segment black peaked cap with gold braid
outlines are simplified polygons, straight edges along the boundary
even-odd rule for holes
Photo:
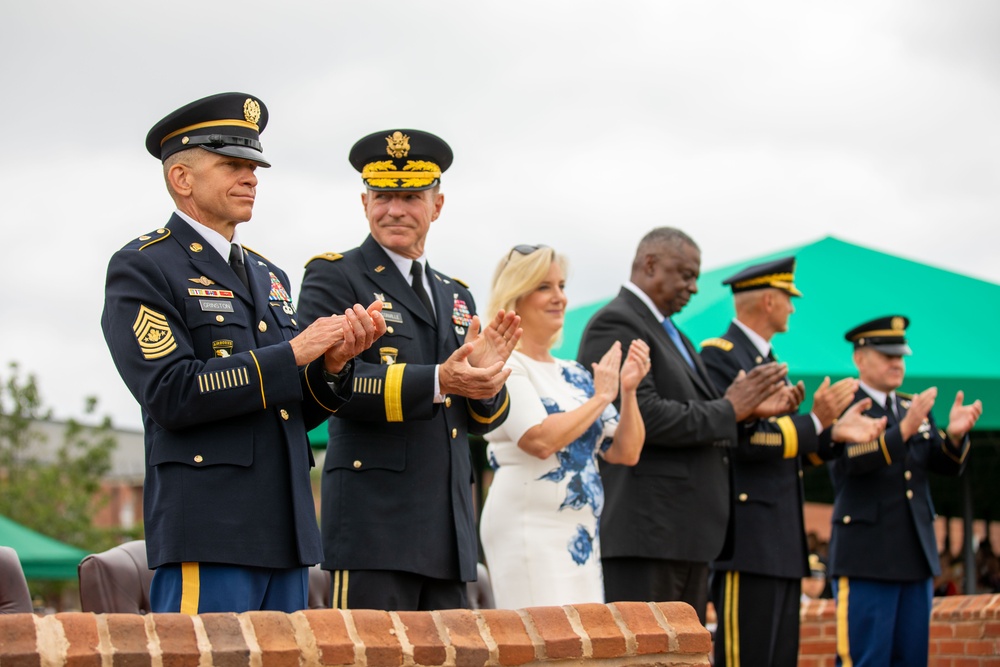
[[[845,339],[853,344],[855,349],[870,347],[889,356],[910,356],[912,352],[905,337],[909,321],[907,317],[899,315],[891,315],[874,319],[864,323],[852,329],[845,334]]]
[[[369,135],[356,142],[350,151],[349,159],[353,167],[362,174],[362,178],[367,188],[376,191],[416,191],[430,189],[439,183],[441,176],[450,166],[453,160],[453,153],[449,145],[442,139],[432,134],[418,130],[406,129],[391,129]]]
[[[264,167],[270,167],[261,150],[260,135],[269,120],[266,106],[255,97],[244,93],[233,92],[217,94],[194,101],[172,112],[155,124],[146,137],[146,147],[149,153],[162,161],[180,151],[197,147],[219,154],[253,161]]]
[[[730,286],[734,294],[741,292],[767,288],[777,288],[795,297],[803,296],[794,284],[795,258],[791,256],[751,266],[724,280],[722,284]]]

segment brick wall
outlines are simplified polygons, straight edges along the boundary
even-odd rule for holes
[[[930,654],[929,667],[981,667],[1000,665],[1000,595],[978,595],[974,596],[953,596],[934,599],[930,632]],[[836,606],[834,600],[815,600],[803,605],[801,615],[799,667],[834,667],[836,650]]]
[[[307,667],[353,665],[368,667],[406,667],[414,665],[437,665],[461,667],[541,665],[547,663],[578,664],[585,660],[601,666],[702,667],[709,665],[710,637],[689,605],[681,603],[616,603],[506,610],[414,612],[311,610],[294,613],[256,612],[241,614],[208,614],[192,617],[175,614],[138,615],[73,613],[39,616],[27,614],[0,616],[0,667]]]

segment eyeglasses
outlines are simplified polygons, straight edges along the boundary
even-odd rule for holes
[[[522,255],[527,256],[541,249],[547,249],[550,247],[544,244],[532,245],[528,245],[520,244],[522,245],[517,245],[512,248],[505,261],[505,267],[507,265],[515,252],[516,252]]]

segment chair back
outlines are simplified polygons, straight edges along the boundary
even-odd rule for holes
[[[103,613],[124,613],[145,614],[151,611],[149,594],[153,571],[148,568],[145,544],[144,540],[135,540],[117,546],[103,552],[86,556],[78,566],[81,608],[84,612]]]
[[[0,551],[0,614],[23,613],[33,613],[33,607],[25,576],[16,551],[12,547],[1,546]]]

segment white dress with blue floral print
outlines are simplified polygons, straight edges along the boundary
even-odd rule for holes
[[[574,361],[538,362],[514,351],[507,365],[513,370],[507,382],[511,411],[503,424],[487,435],[489,459],[495,473],[481,517],[481,538],[498,608],[516,608],[604,601],[598,527],[605,496],[598,472],[597,454],[609,446],[618,424],[618,413],[612,405],[580,438],[543,460],[526,453],[515,444],[530,429],[550,414],[575,409],[594,395],[593,381],[590,374]]]

